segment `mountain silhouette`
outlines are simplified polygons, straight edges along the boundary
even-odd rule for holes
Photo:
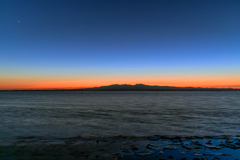
[[[205,88],[197,87],[199,88],[189,87],[183,87],[165,86],[158,86],[154,85],[154,86],[142,84],[128,85],[130,84],[120,84],[122,85],[117,84],[113,84],[113,85],[97,87],[93,88],[88,88],[83,90],[96,91],[200,91],[207,90],[211,91],[223,90],[234,90],[236,89],[228,88]]]

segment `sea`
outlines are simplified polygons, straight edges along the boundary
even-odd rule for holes
[[[16,137],[27,137],[31,136],[50,137],[71,137],[78,136],[91,138],[92,137],[108,137],[121,135],[126,136],[148,136],[157,135],[212,136],[229,135],[231,136],[240,135],[240,91],[140,91],[43,91],[1,91],[0,96],[0,145],[5,145],[13,143]]]

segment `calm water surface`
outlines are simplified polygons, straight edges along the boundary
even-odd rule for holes
[[[197,92],[119,92],[89,92],[69,91],[34,91],[20,92],[0,92],[0,132],[1,140],[11,139],[17,136],[44,136],[48,137],[57,136],[61,136],[104,137],[116,135],[133,135],[137,136],[160,135],[240,135],[240,92],[236,91],[227,92],[205,92],[201,91]]]

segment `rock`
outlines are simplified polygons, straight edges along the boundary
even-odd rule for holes
[[[132,150],[128,149],[125,148],[121,151],[127,153],[131,153],[131,151]]]
[[[114,152],[116,153],[112,153],[112,155],[119,155],[119,152]]]
[[[163,158],[159,158],[159,160],[168,160],[164,158]]]
[[[224,142],[229,143],[233,143],[235,141],[228,139]]]
[[[80,155],[87,157],[91,156],[90,155],[89,153],[83,153]]]
[[[214,154],[212,153],[203,153],[204,156],[214,156]]]
[[[179,160],[186,160],[188,159],[184,157]]]
[[[199,136],[195,136],[195,138],[199,139],[203,139],[205,137]]]
[[[135,152],[136,157],[137,156],[141,156],[144,157],[154,154],[154,152],[153,151],[149,151],[149,150],[144,149],[142,150],[141,150],[137,152]]]
[[[222,149],[222,147],[221,146],[211,145],[206,145],[204,146],[210,149]]]
[[[194,144],[193,149],[201,149],[203,147],[195,145]]]
[[[169,156],[166,158],[173,159],[174,159],[173,156]]]
[[[155,149],[155,148],[151,146],[155,146],[152,144],[148,144],[146,147],[146,148],[151,149]]]
[[[174,139],[176,137],[170,136],[165,136],[165,139]]]
[[[122,159],[123,157],[123,155],[119,155],[118,158],[118,159]]]
[[[192,160],[201,160],[199,158],[195,158]]]
[[[159,155],[163,154],[163,151],[159,151],[158,153]]]
[[[182,147],[188,149],[193,149],[187,145],[183,145]]]
[[[208,138],[211,139],[215,137],[211,136],[204,136],[206,138]]]
[[[196,140],[195,140],[190,141],[194,144],[198,144],[200,143]]]
[[[204,144],[208,144],[212,145],[213,144],[211,140],[210,140]]]
[[[236,142],[235,145],[240,145],[240,142]]]
[[[195,156],[202,156],[202,154],[198,153],[196,153]]]
[[[240,147],[240,146],[230,145],[229,147],[232,149],[239,149]]]
[[[209,160],[206,158],[201,158],[201,160]]]
[[[149,137],[148,140],[156,141],[160,139],[157,137]]]
[[[132,145],[131,144],[130,149],[134,150],[138,150],[138,149],[135,145]]]
[[[166,146],[162,149],[166,150],[165,149],[171,150],[175,150],[180,149],[178,147],[174,146]]]
[[[226,154],[223,153],[219,155],[223,156],[233,156],[231,154],[227,154]]]
[[[181,139],[183,137],[177,136],[175,136],[174,139]]]

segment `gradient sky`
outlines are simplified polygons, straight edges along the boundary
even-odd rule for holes
[[[0,90],[9,89],[38,89],[69,88],[81,88],[115,84],[131,84],[142,83],[150,85],[187,86],[198,87],[225,87],[240,88],[240,0],[234,0],[180,0],[78,0],[0,0]]]

